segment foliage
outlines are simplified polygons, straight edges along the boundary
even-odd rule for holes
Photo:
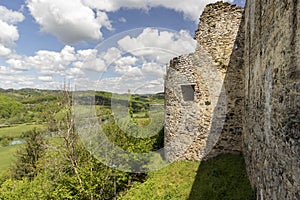
[[[33,129],[28,136],[28,138],[26,138],[24,146],[17,151],[15,164],[13,167],[13,177],[20,180],[21,179],[25,177],[31,180],[37,175],[38,171],[38,169],[37,164],[39,160],[43,155],[45,151],[46,145],[46,143],[43,137],[44,137],[42,132],[36,129]]]
[[[4,95],[0,94],[0,119],[2,119],[1,121],[3,121],[3,119],[11,119],[12,120],[16,118],[21,119],[20,115],[21,115],[22,112],[24,112],[25,108],[22,103],[19,102],[11,98]]]
[[[86,158],[90,159],[88,160],[84,159],[85,162],[81,161],[78,167],[78,174],[72,173],[68,173],[63,175],[54,185],[55,190],[53,191],[52,196],[55,199],[79,199],[77,200],[86,199],[112,199],[114,196],[114,181],[116,181],[116,191],[124,190],[126,188],[129,176],[126,173],[113,170],[112,168],[109,168],[93,158],[89,154]],[[71,197],[67,197],[70,193]]]
[[[114,192],[113,188],[114,182],[114,174],[113,170],[105,166],[97,160],[78,143],[75,150],[71,155],[70,149],[68,150],[64,148],[64,143],[59,146],[51,146],[52,150],[47,152],[44,160],[40,164],[43,168],[45,175],[52,183],[50,188],[51,192],[49,192],[49,199],[76,199],[80,200],[89,199],[112,199]],[[119,181],[122,174],[116,172],[116,176]],[[120,188],[120,183],[117,184]]]
[[[36,199],[40,200],[45,199],[49,199],[50,195],[49,195],[51,191],[49,190],[51,186],[51,180],[47,180],[45,176],[43,174],[39,174],[33,181],[31,181],[26,178],[24,178],[20,180],[8,179],[3,183],[2,184],[0,188],[0,199],[11,200],[27,200],[32,199],[32,200]]]
[[[9,145],[10,144],[10,140],[7,138],[3,138],[5,139],[0,140],[0,147],[5,147]]]
[[[121,120],[118,124],[113,118],[110,118],[108,122],[103,124],[102,125],[102,129],[104,133],[108,136],[111,142],[118,146],[126,151],[131,152],[143,153],[146,152],[159,149],[161,146],[161,140],[163,136],[163,129],[158,130],[154,130],[158,133],[154,135],[156,136],[143,138],[136,137],[133,135],[140,136],[144,136],[152,134],[150,133],[151,129],[147,129],[145,128],[139,129],[135,124],[131,123],[129,119],[122,121]],[[153,126],[156,127],[158,126]]]
[[[50,112],[53,110],[59,109],[59,91],[44,90],[30,89],[12,90],[14,89],[5,90],[1,89],[0,92],[0,120],[1,126],[6,125],[11,125],[25,123],[38,123],[45,122],[47,118],[43,114],[46,112]]]

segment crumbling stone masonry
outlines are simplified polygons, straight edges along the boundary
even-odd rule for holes
[[[166,88],[165,87],[166,99],[166,117],[165,136],[166,156],[168,160],[185,159],[201,160],[204,157],[208,158],[208,152],[210,157],[223,152],[233,153],[234,152],[241,152],[242,118],[241,119],[242,103],[241,93],[243,86],[243,82],[240,77],[243,65],[240,61],[242,57],[241,48],[239,43],[235,42],[242,17],[243,9],[237,6],[221,2],[217,2],[206,7],[201,17],[198,29],[195,33],[195,38],[198,44],[195,53],[175,58],[171,61],[167,69]],[[190,86],[192,91],[194,88],[194,101],[188,101],[184,100],[185,90],[185,86]],[[232,49],[236,49],[236,60],[230,60]],[[223,83],[228,72],[233,80]]]
[[[252,0],[247,2],[245,10],[245,50],[244,54],[245,78],[245,91],[244,106],[245,114],[243,117],[243,145],[244,153],[250,180],[253,185],[257,188],[258,199],[273,199],[271,200],[291,199],[295,200],[300,198],[300,111],[300,7],[300,1],[296,0],[289,0],[285,1],[279,0],[268,1],[264,0]]]
[[[300,4],[300,0],[248,0],[244,12],[242,8],[222,2],[208,5],[201,16],[198,29],[195,34],[198,45],[195,53],[174,58],[168,65],[165,90],[166,96],[165,156],[171,161],[180,159],[203,160],[224,153],[243,153],[250,181],[253,187],[257,188],[257,199],[290,199],[300,200],[300,113]]]

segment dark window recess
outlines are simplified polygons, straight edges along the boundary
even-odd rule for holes
[[[184,101],[194,101],[195,85],[181,85],[182,94],[184,99]]]

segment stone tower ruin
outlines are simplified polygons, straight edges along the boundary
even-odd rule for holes
[[[300,199],[300,86],[300,0],[276,0],[272,1],[260,0],[248,0],[244,9],[228,3],[219,2],[207,5],[200,19],[199,25],[195,35],[198,45],[194,53],[177,57],[171,60],[168,66],[165,87],[166,100],[165,105],[166,112],[165,123],[165,156],[169,161],[180,160],[201,160],[225,153],[240,153],[244,155],[247,170],[250,182],[257,192],[257,199],[288,199],[295,200]]]
[[[242,53],[235,53],[236,58],[233,63],[231,59],[233,49],[238,52],[241,45],[235,40],[240,36],[239,29],[242,18],[243,9],[240,7],[221,2],[214,4],[209,4],[205,9],[200,19],[198,29],[195,33],[195,38],[197,42],[197,47],[195,53],[174,58],[167,67],[167,74],[165,91],[166,95],[166,121],[165,132],[166,156],[168,160],[187,159],[198,160],[202,160],[203,157],[212,156],[219,153],[219,151],[231,153],[241,151],[242,119],[235,117],[239,115],[242,109],[241,96],[238,96],[237,90],[242,90],[242,84],[237,84],[238,82],[242,83],[240,77],[242,66],[241,60]],[[229,72],[232,77],[232,82],[224,82]]]

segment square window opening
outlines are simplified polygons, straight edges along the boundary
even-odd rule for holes
[[[191,84],[189,85],[181,85],[182,94],[184,101],[194,101],[195,85],[196,84]]]

